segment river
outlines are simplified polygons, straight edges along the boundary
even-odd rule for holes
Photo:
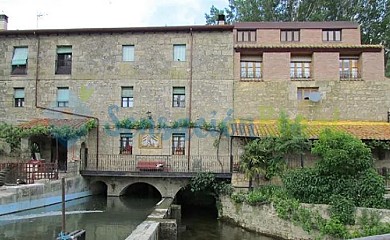
[[[151,198],[144,199],[128,197],[118,197],[93,196],[67,202],[66,230],[71,231],[79,229],[84,229],[87,231],[86,240],[124,240],[136,227],[140,223],[153,211],[155,205],[159,199]],[[61,204],[57,204],[51,206],[29,210],[13,214],[0,216],[0,239],[3,240],[50,240],[55,238],[61,230]],[[179,240],[266,240],[272,239],[242,229],[217,220],[213,214],[206,210],[183,215],[182,223],[186,226],[186,230],[180,233]]]

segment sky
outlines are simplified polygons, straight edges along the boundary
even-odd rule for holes
[[[218,8],[223,8],[227,6],[229,0],[0,0],[0,14],[5,14],[9,17],[8,22],[8,30],[39,29],[92,28],[138,27],[151,26],[199,25],[204,25],[205,21],[204,14],[209,12],[211,6],[214,5]]]

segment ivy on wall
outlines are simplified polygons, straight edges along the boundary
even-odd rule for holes
[[[86,123],[79,128],[75,128],[67,126],[61,126],[61,127],[50,125],[52,126],[44,126],[40,125],[29,128],[23,128],[10,124],[4,123],[0,123],[0,138],[3,138],[10,146],[12,152],[20,148],[20,139],[23,138],[33,137],[34,136],[47,135],[64,140],[76,139],[83,136],[87,135],[89,131],[97,126],[96,120],[92,119]]]

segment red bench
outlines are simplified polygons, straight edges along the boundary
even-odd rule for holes
[[[138,161],[137,164],[136,168],[140,171],[168,171],[168,166],[164,163],[166,162],[160,161]]]

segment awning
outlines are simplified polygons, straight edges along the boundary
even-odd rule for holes
[[[86,124],[90,119],[85,118],[81,119],[51,119],[46,118],[42,119],[34,119],[28,122],[18,125],[22,128],[31,128],[37,126],[41,126],[48,127],[50,126],[61,127],[65,126],[73,128],[79,128]]]
[[[341,121],[328,122],[318,121],[312,121],[308,122],[301,122],[304,127],[304,132],[309,139],[318,139],[320,132],[326,129],[341,131],[343,131],[355,136],[360,139],[365,140],[390,140],[390,123],[384,122],[363,122]],[[274,120],[268,121],[255,121],[250,123],[248,122],[244,123],[240,122],[232,123],[230,127],[230,133],[231,137],[251,137],[255,138],[270,137],[275,137],[279,135],[278,126],[278,121]]]
[[[19,47],[14,49],[14,54],[12,60],[12,65],[25,65],[27,64],[28,52],[28,48],[26,47]]]

